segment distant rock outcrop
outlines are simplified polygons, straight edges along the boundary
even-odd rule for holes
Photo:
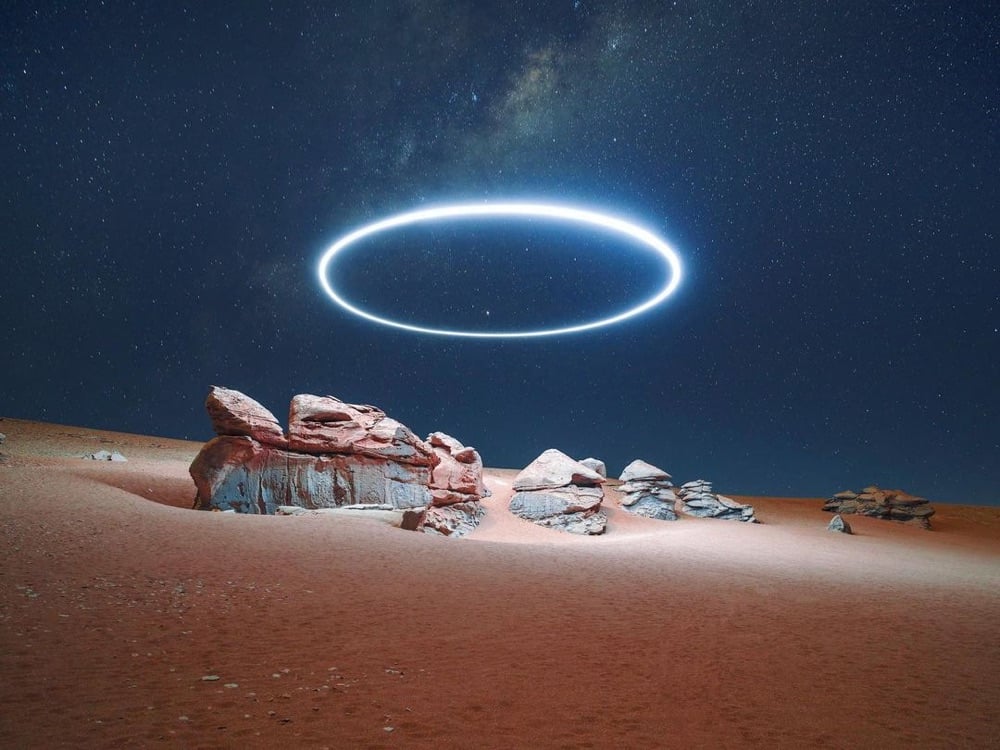
[[[734,520],[751,523],[757,523],[753,507],[749,505],[738,503],[724,496],[713,493],[711,483],[705,480],[697,480],[683,484],[678,490],[683,504],[682,509],[684,513],[698,517],[717,518],[727,520]]]
[[[926,529],[930,529],[930,518],[934,515],[935,511],[927,499],[909,494],[901,490],[891,489],[882,489],[876,486],[868,486],[860,494],[849,490],[836,493],[823,507],[824,511],[842,514],[857,514],[907,523]]]
[[[464,504],[468,518],[451,532],[459,534],[478,523],[482,508],[473,508],[485,492],[482,482],[482,463],[475,451],[440,433],[439,446],[421,441],[411,430],[373,406],[348,404],[330,396],[297,395],[291,403],[288,435],[284,435],[276,418],[262,405],[239,392],[214,386],[205,403],[218,436],[205,445],[189,469],[197,489],[195,507],[201,509],[234,510],[242,513],[275,514],[280,506],[293,506],[305,509],[342,508],[348,506],[387,506],[395,511],[414,510],[423,514],[434,505]],[[448,463],[435,482],[433,473],[446,456],[461,466],[460,470]],[[438,531],[433,522],[428,531]]]
[[[572,533],[591,535],[603,534],[606,528],[607,516],[601,509],[603,490],[601,486],[605,479],[601,474],[555,449],[548,449],[517,475],[513,483],[514,494],[508,506],[511,512],[538,525],[562,530]]]
[[[678,520],[675,505],[677,498],[674,492],[671,477],[668,473],[644,461],[637,459],[628,465],[619,476],[622,483],[617,489],[622,495],[621,505],[627,511],[637,515],[660,520]]]

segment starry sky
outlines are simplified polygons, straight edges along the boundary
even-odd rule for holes
[[[982,2],[759,1],[343,2],[8,2],[0,10],[0,203],[1,415],[203,441],[212,435],[202,402],[212,383],[241,389],[284,417],[291,395],[306,391],[379,406],[422,435],[440,429],[479,449],[489,466],[521,468],[548,447],[605,460],[612,475],[637,456],[664,468],[679,482],[704,477],[728,493],[820,496],[873,483],[905,489],[939,502],[1000,503],[1000,182],[998,178],[998,17]],[[505,200],[579,204],[634,220],[669,241],[684,259],[685,279],[677,294],[649,313],[611,328],[557,338],[491,341],[434,338],[381,327],[345,313],[322,294],[314,269],[323,250],[349,230],[400,211],[456,202]],[[335,273],[349,298],[389,317],[451,327],[529,329],[613,314],[654,290],[664,273],[641,249],[600,233],[528,222],[472,222],[393,232],[346,252]]]

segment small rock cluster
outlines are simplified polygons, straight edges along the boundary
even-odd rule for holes
[[[600,509],[604,494],[601,486],[607,479],[599,472],[555,449],[548,449],[517,475],[513,483],[514,494],[509,504],[510,511],[519,517],[539,525],[578,534],[595,535],[604,533],[608,516]]]
[[[757,523],[752,506],[738,503],[726,497],[713,493],[711,482],[704,480],[696,480],[683,484],[679,489],[679,494],[683,504],[682,509],[684,513],[698,517],[717,518],[728,520],[734,520],[751,523]]]
[[[672,478],[668,473],[644,461],[636,459],[625,468],[619,477],[622,483],[617,489],[622,495],[621,505],[628,512],[653,519],[674,521],[678,518],[675,508],[677,497],[673,489]]]
[[[930,518],[934,515],[935,511],[927,499],[909,494],[901,490],[891,489],[882,489],[874,485],[864,488],[860,494],[849,490],[836,493],[823,507],[824,511],[842,514],[857,514],[907,523],[926,529],[930,529]]]

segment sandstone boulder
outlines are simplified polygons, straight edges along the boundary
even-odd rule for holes
[[[930,530],[930,519],[936,511],[925,498],[915,496],[898,489],[882,489],[877,486],[868,486],[860,493],[855,493],[849,490],[836,493],[824,506],[823,510],[839,514],[858,514],[906,523]]]
[[[257,401],[238,391],[213,385],[206,400],[205,405],[216,434],[220,436],[247,436],[263,444],[279,447],[287,447],[287,441],[280,425],[274,415]]]
[[[603,492],[601,485],[606,479],[598,473],[554,448],[544,452],[515,478],[513,485],[515,492],[509,504],[510,512],[535,524],[579,534],[595,535],[605,533],[607,518],[601,507]]]

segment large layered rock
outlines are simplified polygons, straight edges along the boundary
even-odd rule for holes
[[[868,486],[860,494],[849,490],[836,493],[822,508],[826,511],[841,514],[857,514],[886,519],[918,526],[925,529],[930,529],[930,518],[934,515],[935,511],[927,499],[915,496],[898,489],[882,489],[876,486]]]
[[[711,483],[705,480],[697,480],[683,484],[679,489],[680,498],[683,502],[682,509],[684,513],[698,517],[715,518],[753,523],[757,523],[752,505],[738,503],[724,496],[713,493]]]
[[[617,489],[622,495],[621,505],[627,512],[646,517],[661,520],[678,520],[675,506],[677,498],[672,485],[671,476],[666,472],[644,461],[637,459],[628,465],[619,476],[622,483]]]
[[[607,518],[602,509],[604,476],[556,449],[548,449],[517,475],[513,483],[514,494],[508,506],[511,512],[538,525],[580,534],[593,535],[605,533]]]
[[[313,510],[357,506],[383,506],[394,511],[417,510],[422,518],[432,505],[453,506],[457,509],[441,520],[433,514],[427,531],[460,535],[476,524],[483,513],[478,501],[486,493],[482,480],[482,462],[476,451],[439,432],[434,444],[421,441],[412,431],[377,408],[365,405],[348,404],[330,396],[298,395],[291,401],[289,435],[282,434],[276,419],[262,405],[235,390],[213,387],[206,404],[218,436],[206,444],[189,468],[197,489],[195,508],[229,510],[243,513],[274,514],[283,505]],[[434,479],[432,472],[447,459],[447,464]]]

